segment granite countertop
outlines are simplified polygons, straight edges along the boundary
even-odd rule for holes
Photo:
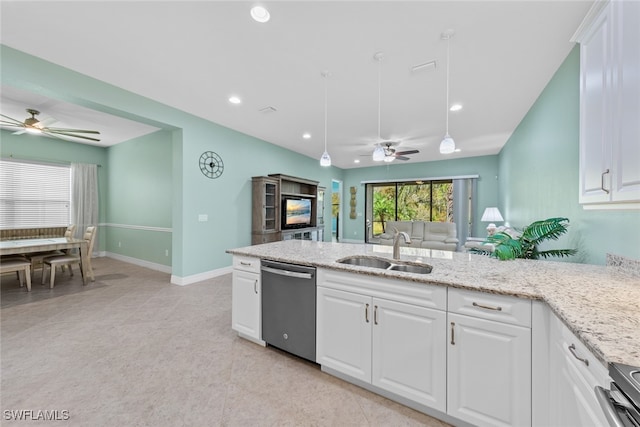
[[[547,303],[551,309],[605,365],[610,362],[622,363],[640,367],[640,277],[619,266],[601,266],[563,262],[527,260],[501,261],[481,255],[405,247],[401,247],[401,260],[426,263],[434,267],[430,274],[416,274],[337,263],[336,260],[349,256],[362,255],[392,258],[392,246],[290,240],[227,250],[232,254],[385,277],[392,277],[411,281],[541,300]]]

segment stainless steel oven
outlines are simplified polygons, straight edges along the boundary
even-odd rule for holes
[[[609,391],[597,385],[595,391],[598,401],[611,427],[640,427],[640,368],[622,364],[612,363],[609,366],[609,375],[612,380]]]

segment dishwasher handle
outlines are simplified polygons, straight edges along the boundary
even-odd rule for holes
[[[313,275],[310,273],[299,272],[295,272],[287,270],[278,269],[270,267],[262,266],[261,270],[266,272],[284,276],[309,280],[313,278]]]

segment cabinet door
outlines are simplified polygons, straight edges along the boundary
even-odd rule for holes
[[[317,292],[317,353],[316,362],[322,365],[366,382],[371,383],[371,336],[372,314],[371,297],[353,293],[318,287]]]
[[[373,317],[372,384],[414,401],[444,412],[446,411],[446,312],[386,300],[373,298]]]
[[[449,313],[448,318],[448,403],[448,414],[478,426],[531,426],[531,330],[528,328]]]
[[[558,318],[554,317],[551,322],[550,333],[550,361],[549,365],[550,375],[549,406],[549,424],[570,427],[593,426],[604,426],[608,425],[601,408],[594,393],[594,386],[599,385],[608,389],[608,375],[605,369],[581,343],[566,328]]]
[[[640,201],[640,195],[640,49],[638,41],[640,40],[640,2],[634,1],[621,1],[612,3],[615,13],[616,31],[615,35],[616,79],[617,86],[615,91],[614,120],[613,158],[612,201]]]
[[[610,100],[612,86],[611,77],[611,19],[610,8],[605,8],[581,43],[580,52],[580,157],[580,203],[606,202],[610,200],[611,155],[610,146],[612,138]]]
[[[260,289],[261,287],[260,274],[234,269],[232,275],[232,329],[242,334],[248,338],[260,341],[261,337],[260,321],[261,323],[261,302]]]

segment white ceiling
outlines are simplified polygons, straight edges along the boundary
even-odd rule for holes
[[[228,127],[318,159],[322,153],[324,141],[324,71],[328,70],[328,145],[334,166],[346,168],[374,165],[369,155],[378,139],[378,64],[372,56],[383,51],[381,98],[381,139],[401,141],[399,150],[419,149],[409,162],[497,154],[572,48],[571,38],[593,1],[509,1],[281,1],[265,2],[273,18],[266,24],[255,23],[248,14],[253,2],[233,1],[167,1],[1,2],[1,43]],[[437,150],[445,131],[446,79],[446,43],[440,35],[450,28],[456,32],[451,41],[451,103],[463,103],[463,110],[450,114],[450,133],[461,151],[444,157]],[[436,69],[412,72],[412,66],[435,59]],[[47,113],[58,119],[62,117],[55,103],[47,104]],[[64,126],[82,128],[92,125],[76,122],[71,114]],[[227,100],[232,93],[243,98],[241,105],[231,105]],[[117,127],[108,125],[101,135],[106,141]],[[5,112],[5,91],[3,87],[1,113],[16,117]],[[270,106],[277,111],[266,113],[259,110]],[[304,131],[313,135],[308,141],[302,138]],[[33,106],[26,97],[22,109]],[[96,112],[95,127],[102,125]]]

